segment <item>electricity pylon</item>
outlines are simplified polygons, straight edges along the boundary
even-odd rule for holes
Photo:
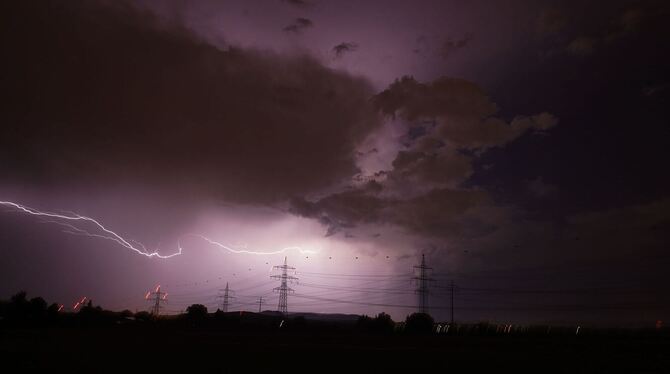
[[[283,314],[288,314],[287,305],[288,293],[295,291],[288,287],[288,282],[295,281],[299,278],[292,276],[288,275],[288,270],[295,270],[295,268],[287,265],[287,259],[285,256],[284,265],[273,266],[273,270],[280,270],[283,272],[279,275],[272,275],[271,278],[278,279],[281,281],[280,287],[277,287],[272,290],[275,292],[279,292],[279,296],[278,311]]]
[[[229,294],[233,292],[234,291],[230,290],[229,291],[229,286],[227,281],[225,289],[218,291],[223,291],[224,293],[223,295],[219,295],[218,297],[223,299],[222,302],[222,310],[224,313],[229,311],[228,310],[230,305],[230,299],[234,299],[235,297]]]
[[[433,269],[427,266],[426,267],[425,256],[422,253],[422,258],[421,265],[417,266],[414,266],[415,269],[419,269],[419,275],[412,278],[417,281],[418,289],[417,287],[416,292],[419,296],[419,312],[428,314],[429,310],[428,304],[429,288],[429,282],[434,280],[428,276],[428,271]]]
[[[160,314],[161,302],[167,302],[167,292],[162,292],[160,288],[162,286],[158,285],[157,286],[154,291],[150,291],[145,295],[145,299],[153,302],[150,311],[151,314],[156,316]]]

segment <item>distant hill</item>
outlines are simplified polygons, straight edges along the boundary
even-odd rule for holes
[[[347,322],[355,323],[358,319],[360,315],[352,314],[326,314],[322,313],[302,312],[292,312],[288,314],[288,318],[303,317],[308,320],[328,321]],[[281,316],[280,312],[272,311],[263,311],[262,314],[267,315],[277,316]]]

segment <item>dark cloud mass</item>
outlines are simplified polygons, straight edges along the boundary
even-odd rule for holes
[[[448,58],[451,54],[460,49],[464,48],[469,45],[473,38],[473,33],[469,33],[459,39],[455,39],[450,37],[445,40],[442,44],[439,55],[444,58]]]
[[[167,255],[184,245],[184,255],[162,261],[141,257],[114,241],[63,234],[67,226],[48,224],[8,207],[0,219],[0,290],[8,295],[27,284],[30,292],[46,291],[71,300],[89,287],[103,298],[116,293],[118,307],[130,307],[120,301],[162,277],[177,283],[220,277],[223,266],[234,275],[253,266],[265,280],[270,259],[223,251],[188,234],[205,234],[235,247],[272,251],[287,247],[290,263],[301,271],[328,274],[405,274],[423,255],[441,279],[452,278],[465,289],[544,290],[581,290],[575,293],[508,293],[462,296],[463,320],[576,321],[654,321],[668,317],[667,293],[670,233],[670,173],[666,173],[670,136],[668,113],[670,94],[670,2],[660,0],[563,2],[551,0],[476,1],[426,0],[416,2],[276,0],[263,1],[19,0],[0,2],[0,201],[13,200],[45,211],[71,211],[97,218],[129,238]],[[387,311],[378,305],[415,304],[412,292],[398,299],[380,293],[370,305],[347,303],[366,295],[351,291],[336,311],[364,313]],[[430,301],[439,320],[447,317],[448,305],[436,292]],[[316,252],[308,256],[294,255],[296,247]],[[308,312],[332,305],[308,303]],[[392,311],[401,319],[410,308]],[[571,316],[559,311],[577,305]]]
[[[305,7],[309,7],[313,5],[313,3],[309,1],[301,0],[282,0],[282,1],[294,6],[303,8]]]
[[[292,33],[300,34],[304,29],[310,28],[314,26],[313,22],[309,19],[305,18],[296,18],[293,23],[290,24],[285,27],[284,27],[283,31],[287,32]]]
[[[667,32],[666,20],[670,12],[667,2],[651,0],[633,2],[619,1],[606,6],[598,2],[576,3],[567,3],[546,7],[538,16],[536,20],[536,30],[540,39],[549,40],[555,49],[551,53],[562,52],[578,56],[587,56],[601,49],[608,47],[616,47],[617,43],[635,37],[641,33],[660,33]]]
[[[479,235],[481,227],[475,228],[472,221],[466,222],[463,218],[477,207],[486,203],[490,199],[484,191],[448,189],[434,189],[411,199],[403,199],[399,197],[382,197],[377,189],[371,191],[368,185],[363,188],[334,194],[314,202],[310,202],[302,198],[297,198],[292,201],[292,212],[307,217],[317,219],[323,224],[328,226],[327,237],[334,234],[345,228],[352,228],[359,224],[371,223],[378,224],[390,224],[402,227],[410,233],[442,238],[456,235],[460,236]],[[478,225],[483,227],[483,223],[477,221]]]
[[[343,42],[331,48],[334,54],[335,54],[335,58],[341,58],[347,53],[356,51],[358,49],[358,45],[357,43],[349,42]]]
[[[452,145],[457,148],[478,149],[503,145],[515,139],[527,131],[545,131],[557,124],[557,120],[553,115],[544,112],[533,116],[517,116],[509,123],[494,116],[498,110],[497,105],[474,83],[462,79],[442,78],[427,84],[421,83],[410,77],[404,77],[376,96],[375,101],[381,112],[393,116],[398,116],[409,121],[430,119],[436,122],[435,134],[437,139]]]
[[[470,32],[467,32],[459,36],[447,35],[449,36],[430,34],[422,34],[416,37],[414,46],[411,51],[416,55],[423,57],[430,58],[434,61],[438,61],[442,60],[450,62],[451,58],[472,44],[474,37],[474,33]]]
[[[269,201],[318,189],[356,172],[353,156],[356,143],[377,126],[378,122],[369,104],[372,91],[365,81],[329,69],[307,56],[288,57],[266,52],[233,48],[221,50],[209,45],[180,26],[165,23],[124,3],[71,1],[67,2],[5,2],[2,6],[2,106],[3,135],[0,139],[0,170],[6,183],[37,183],[48,188],[82,185],[105,186],[116,180],[149,186],[161,186],[161,191],[189,191],[237,201]]]
[[[529,131],[544,132],[555,126],[559,120],[547,112],[529,116],[517,116],[510,123],[494,116],[498,111],[497,105],[475,84],[466,80],[443,77],[429,83],[421,83],[410,77],[405,77],[396,81],[372,100],[381,113],[404,122],[408,135],[403,149],[398,151],[390,170],[385,170],[380,183],[374,182],[377,188],[371,189],[369,183],[360,188],[331,195],[314,202],[299,200],[293,202],[293,212],[316,219],[329,226],[328,234],[332,234],[344,227],[349,228],[361,223],[376,223],[397,225],[414,234],[432,238],[445,238],[479,236],[495,230],[497,222],[491,222],[482,210],[498,209],[487,191],[477,188],[467,188],[464,184],[473,173],[473,162],[490,147],[502,147]]]

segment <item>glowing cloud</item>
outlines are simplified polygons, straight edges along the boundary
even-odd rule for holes
[[[183,250],[179,241],[177,244],[177,252],[167,255],[162,255],[156,251],[150,251],[140,242],[130,239],[126,239],[119,234],[106,227],[96,219],[72,212],[68,214],[64,214],[42,211],[13,202],[9,201],[0,201],[0,205],[8,206],[20,212],[31,215],[43,218],[47,222],[57,224],[65,227],[64,232],[69,234],[111,240],[136,253],[151,258],[168,259],[182,254]],[[314,254],[318,251],[303,249],[297,246],[291,246],[272,251],[255,251],[246,249],[246,245],[237,246],[241,249],[235,248],[210,239],[202,235],[190,234],[186,236],[190,236],[200,238],[211,244],[234,254],[269,255],[279,254],[291,251],[297,251],[302,254]],[[88,222],[93,224],[100,232],[91,232],[74,225],[73,222]]]

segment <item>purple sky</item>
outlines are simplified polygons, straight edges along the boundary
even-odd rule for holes
[[[287,1],[268,1],[9,2],[2,5],[2,130],[0,141],[0,281],[0,298],[21,290],[69,305],[83,295],[110,309],[147,309],[144,293],[159,283],[169,294],[168,312],[177,312],[196,302],[216,310],[218,291],[228,282],[238,295],[233,309],[256,310],[258,297],[263,296],[269,310],[277,308],[270,268],[288,258],[299,278],[288,310],[374,314],[385,311],[402,320],[417,302],[411,277],[423,253],[435,274],[430,302],[435,318],[448,319],[448,283],[457,283],[457,318],[464,320],[545,321],[648,324],[670,317],[666,283],[670,180],[661,165],[668,148],[667,112],[670,56],[659,47],[667,43],[669,7],[661,1],[598,1],[583,5],[549,1]],[[91,216],[118,238],[89,221],[30,215],[7,202],[65,216]],[[136,253],[133,249],[166,256],[181,253],[165,260]]]

